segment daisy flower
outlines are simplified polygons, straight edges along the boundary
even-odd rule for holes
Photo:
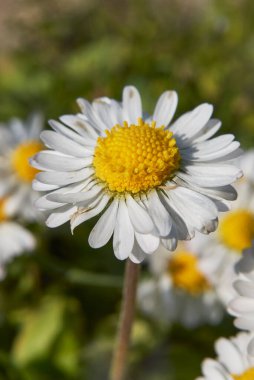
[[[238,272],[238,276],[236,281],[234,282],[234,286],[238,295],[234,300],[230,302],[228,310],[230,314],[237,317],[235,321],[235,326],[240,329],[247,330],[254,332],[254,245],[252,248],[244,251],[242,259],[238,262],[236,267]],[[254,338],[250,343],[248,349],[250,354],[254,357]]]
[[[32,188],[32,181],[38,172],[38,170],[30,166],[28,159],[43,148],[39,138],[42,128],[42,117],[38,114],[33,114],[27,122],[23,122],[18,119],[13,119],[6,125],[0,125],[0,176],[1,180],[0,187],[0,197],[4,197],[8,196],[8,204],[6,207],[7,213],[11,216],[18,216],[30,221],[38,218],[38,212],[34,206],[34,201],[38,198],[38,194]]]
[[[229,339],[223,338],[218,339],[215,345],[215,349],[218,356],[216,360],[210,359],[205,359],[202,366],[203,377],[200,377],[195,380],[254,380],[254,359],[249,356],[247,351],[247,347],[250,341],[251,335],[247,333],[241,333],[234,337]]]
[[[209,257],[203,256],[201,251],[196,247],[192,243],[195,238],[189,242],[181,243],[172,256],[162,246],[155,255],[151,257],[149,262],[151,271],[153,275],[152,278],[143,280],[138,289],[138,303],[140,308],[144,313],[163,324],[168,324],[174,322],[179,322],[188,328],[193,328],[205,323],[216,324],[220,322],[224,314],[224,309],[216,293],[216,272],[218,264],[218,260],[217,256]]]
[[[90,233],[89,240],[91,247],[96,248],[104,246],[113,234],[113,246],[116,257],[121,260],[129,258],[136,263],[141,262],[145,256],[157,250],[160,242],[168,249],[174,250],[178,241],[192,238],[196,230],[206,234],[216,229],[218,211],[224,207],[224,200],[234,200],[237,194],[230,184],[241,176],[241,171],[227,162],[238,154],[239,143],[234,140],[234,135],[225,135],[210,139],[219,130],[221,123],[217,120],[211,118],[213,107],[208,104],[203,104],[171,123],[177,104],[177,94],[172,91],[167,91],[160,96],[151,117],[143,113],[140,94],[134,86],[124,87],[122,103],[105,97],[97,99],[91,104],[83,99],[77,100],[82,112],[76,115],[67,115],[60,117],[60,121],[49,121],[54,131],[44,131],[41,135],[42,141],[50,150],[43,151],[36,155],[32,162],[33,166],[41,171],[34,182],[34,189],[47,193],[36,202],[38,209],[52,212],[47,221],[48,227],[56,227],[70,220],[72,230],[85,221],[101,213],[103,213]]]
[[[221,259],[220,268],[221,275],[218,279],[217,288],[218,293],[225,306],[237,295],[232,285],[236,275],[234,267],[241,257],[243,250],[250,247],[254,238],[254,184],[251,171],[254,166],[253,162],[254,156],[254,152],[250,151],[245,153],[238,161],[238,164],[241,168],[244,174],[244,178],[237,182],[236,186],[238,197],[236,201],[232,203],[231,210],[225,214],[220,214],[220,220],[218,228],[214,233],[210,234],[209,238],[205,239],[199,234],[198,238],[202,247],[203,252],[211,256],[215,255]]]
[[[6,206],[9,199],[0,199],[0,279],[4,278],[5,274],[5,267],[8,262],[15,257],[25,252],[31,251],[35,248],[36,244],[35,238],[33,236],[30,232],[16,222],[10,221],[6,212]]]

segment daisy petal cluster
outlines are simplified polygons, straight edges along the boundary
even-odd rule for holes
[[[38,198],[38,194],[33,190],[31,184],[38,170],[30,166],[29,161],[30,157],[42,149],[43,146],[39,139],[42,128],[42,117],[38,114],[33,114],[26,123],[18,119],[13,119],[5,125],[3,123],[0,127],[0,176],[1,180],[0,185],[0,198],[7,198],[5,209],[9,216],[21,217],[25,220],[30,221],[38,219],[38,212],[34,206],[34,201]]]
[[[122,103],[105,97],[94,100],[91,104],[83,99],[77,100],[81,110],[79,114],[61,116],[59,121],[50,121],[53,131],[44,131],[41,135],[42,141],[49,149],[36,154],[32,161],[33,166],[40,171],[33,183],[33,189],[46,192],[37,202],[37,207],[50,213],[46,223],[50,227],[56,227],[70,220],[72,230],[85,221],[98,215],[102,214],[89,235],[89,243],[94,248],[102,247],[113,237],[113,245],[115,256],[122,261],[128,257],[136,264],[158,249],[160,243],[172,251],[176,248],[178,240],[192,239],[196,231],[206,234],[215,230],[217,226],[218,211],[225,211],[225,202],[236,199],[236,193],[231,184],[243,175],[237,167],[229,162],[239,154],[239,145],[231,134],[213,137],[221,125],[220,121],[211,119],[213,108],[210,104],[203,104],[183,115],[172,123],[177,104],[177,94],[173,91],[167,91],[161,95],[151,117],[143,113],[141,97],[137,89],[131,85],[123,89]]]
[[[197,245],[193,246],[194,239],[188,242],[181,243],[172,256],[162,246],[158,251],[149,261],[152,275],[149,279],[144,279],[140,284],[138,291],[138,305],[143,312],[155,320],[167,325],[173,322],[178,322],[188,328],[193,328],[205,323],[216,324],[220,322],[224,314],[224,308],[220,301],[216,292],[217,268],[218,258],[215,254],[212,258],[204,255]]]
[[[223,338],[218,339],[215,345],[215,349],[218,356],[216,360],[210,359],[205,359],[202,366],[202,370],[203,376],[196,379],[197,380],[254,380],[254,359],[248,355],[247,349],[251,336],[249,333],[241,333],[234,337],[229,339]]]
[[[25,252],[33,251],[36,245],[36,241],[33,235],[29,231],[19,224],[9,219],[7,211],[8,199],[0,199],[0,280],[5,276],[5,267],[8,262],[16,256],[17,256]]]
[[[238,295],[235,299],[231,301],[228,308],[228,312],[232,315],[236,317],[235,322],[235,326],[243,330],[248,330],[254,333],[254,246],[251,248],[244,251],[242,259],[238,262],[236,267],[238,272],[237,280],[234,282],[234,286]],[[254,337],[250,343],[248,349],[250,354],[254,357]]]
[[[236,292],[232,285],[236,275],[234,267],[241,257],[243,250],[250,247],[254,238],[254,184],[251,171],[254,165],[253,163],[254,151],[248,151],[235,161],[243,172],[244,177],[238,181],[235,185],[238,195],[238,199],[227,206],[230,210],[224,214],[220,213],[218,229],[207,238],[197,233],[194,241],[207,256],[211,256],[211,261],[215,255],[218,259],[218,275],[216,287],[220,298],[225,306],[236,296]]]

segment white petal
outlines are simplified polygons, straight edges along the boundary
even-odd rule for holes
[[[55,200],[53,197],[61,194],[65,194],[67,192],[76,192],[81,191],[84,187],[84,183],[76,185],[76,184],[63,187],[52,192],[41,197],[35,201],[35,205],[37,208],[42,210],[59,208],[59,207],[63,206],[67,203],[66,202],[62,202],[57,199],[57,196]]]
[[[151,233],[154,227],[152,220],[145,209],[131,196],[129,195],[126,200],[130,219],[135,230],[136,231],[140,233]]]
[[[145,254],[142,250],[138,244],[136,240],[134,240],[134,244],[132,252],[131,252],[129,257],[132,262],[136,264],[137,264],[141,263],[144,259],[145,258]]]
[[[50,151],[42,151],[34,156],[33,159],[36,162],[44,168],[44,169],[41,170],[49,169],[47,170],[66,171],[73,171],[81,169],[86,167],[92,164],[93,160],[93,157],[80,158],[67,156],[58,154],[56,152],[52,151],[48,150]]]
[[[48,131],[43,131],[41,134],[41,138],[45,145],[50,148],[68,155],[76,157],[83,158],[91,155],[91,152],[84,147],[77,143],[64,136],[61,135],[53,131],[50,131],[46,130]]]
[[[76,213],[72,216],[71,221],[71,231],[73,232],[76,227],[87,220],[97,215],[105,208],[108,203],[110,198],[107,194],[103,194],[100,198],[93,202],[86,208],[79,208]]]
[[[139,245],[144,252],[148,254],[155,252],[158,248],[160,240],[159,239],[159,238],[150,234],[141,234],[136,232],[135,235],[137,241]]]
[[[94,128],[90,126],[88,122],[87,122],[77,115],[64,115],[60,117],[60,120],[65,124],[86,138],[90,137],[88,138],[96,141],[98,137],[98,133],[97,132]]]
[[[85,168],[78,171],[66,172],[41,172],[36,175],[36,179],[40,182],[42,182],[46,184],[54,185],[63,186],[85,180],[89,177],[95,172],[92,168]]]
[[[254,331],[254,322],[253,315],[250,315],[248,318],[244,315],[243,317],[239,317],[235,319],[234,324],[238,329],[245,330]],[[235,313],[231,311],[233,310],[229,308],[228,311],[231,315],[235,315]]]
[[[46,221],[46,225],[51,228],[54,228],[59,226],[65,223],[71,219],[72,215],[76,212],[77,208],[74,206],[64,206],[60,208],[55,212],[50,215]]]
[[[88,201],[90,203],[93,198],[98,197],[98,196],[102,190],[103,190],[101,186],[95,185],[90,189],[89,190],[85,189],[76,193],[76,192],[61,193],[61,194],[57,193],[53,193],[48,196],[49,199],[53,201],[60,202],[75,204]]]
[[[239,297],[230,302],[230,309],[239,315],[240,314],[246,314],[247,316],[253,314],[254,316],[254,299],[249,298],[245,297]]]
[[[115,255],[118,259],[123,260],[127,258],[131,252],[133,247],[134,241],[134,232],[133,227],[130,220],[127,206],[123,200],[119,202],[119,205],[114,232],[113,242],[113,246]]]
[[[215,345],[216,351],[218,354],[220,362],[225,365],[225,366],[231,374],[241,374],[245,370],[243,361],[240,353],[236,346],[230,341],[224,338],[220,338],[216,343]]]
[[[33,190],[38,191],[49,191],[53,190],[58,189],[59,186],[50,184],[46,184],[41,182],[36,179],[34,179],[32,183],[32,186]]]
[[[164,247],[168,250],[170,251],[174,251],[176,249],[178,241],[176,238],[173,238],[169,239],[161,239],[161,242]]]
[[[204,233],[208,233],[214,231],[217,226],[217,209],[212,201],[208,198],[200,194],[183,187],[179,187],[169,192],[167,192],[170,204],[174,206],[179,212],[183,217],[184,221],[193,226],[198,230]]]
[[[179,240],[188,240],[194,237],[194,231],[193,227],[188,224],[181,213],[174,204],[169,198],[169,197],[164,194],[161,194],[163,198],[164,202],[164,206],[165,206],[172,219],[173,222],[171,230],[169,236],[166,238],[175,238]]]
[[[153,120],[156,121],[157,127],[164,125],[165,127],[169,125],[170,122],[174,115],[177,105],[178,100],[177,93],[174,91],[166,91],[159,98],[155,108],[153,116]]]
[[[178,171],[177,176],[187,182],[192,183],[199,186],[206,187],[211,187],[224,186],[230,184],[234,182],[242,177],[242,173],[239,169],[234,166],[230,165],[225,165],[221,164],[215,165],[192,165],[185,166],[184,170],[187,172],[185,173]]]
[[[174,134],[180,146],[185,146],[189,143],[189,139],[193,138],[195,135],[199,134],[201,130],[205,127],[212,114],[213,110],[213,106],[209,104],[205,103],[193,109],[194,110],[183,115],[178,119],[176,121],[170,128]]]
[[[149,213],[161,237],[162,236],[167,236],[170,232],[172,225],[172,220],[169,214],[159,198],[157,191],[154,191],[148,195],[148,201]]]
[[[226,373],[226,371],[221,364],[214,360],[209,359],[205,359],[202,366],[202,370],[205,376],[205,380],[232,380],[232,379],[230,375]]]
[[[254,356],[254,338],[252,338],[249,344],[247,350],[248,348],[248,351],[249,355]]]
[[[137,124],[138,120],[138,118],[142,118],[142,107],[141,98],[139,93],[137,89],[133,86],[126,86],[123,91],[123,105],[124,119],[128,122],[132,124]]]
[[[98,131],[103,132],[106,128],[107,130],[107,125],[97,116],[92,107],[90,103],[86,100],[82,98],[79,98],[77,101],[79,106],[90,125],[97,129]]]
[[[210,161],[212,162],[217,161],[221,161],[222,158],[224,162],[226,160],[227,160],[232,157],[234,158],[236,154],[236,150],[238,156],[240,153],[239,149],[240,143],[236,141],[233,141],[233,142],[226,146],[221,149],[217,148],[216,144],[215,144],[213,152],[201,151],[200,152],[198,146],[196,147],[193,146],[188,149],[184,150],[181,151],[181,158],[185,160],[187,164],[189,162],[187,161],[205,162]]]
[[[180,179],[181,178],[175,178],[174,181],[179,185],[190,189],[196,192],[202,193],[202,194],[215,199],[221,200],[223,199],[233,201],[237,199],[237,193],[234,187],[230,185],[222,186],[218,186],[214,188],[208,188],[210,187],[200,189],[200,187],[193,184],[188,184]]]
[[[254,283],[253,283],[249,281],[238,280],[234,282],[234,287],[241,296],[249,297],[254,299]]]
[[[195,143],[200,142],[207,140],[213,136],[220,128],[222,123],[221,122],[220,120],[214,119],[210,119],[203,128],[198,135],[196,135],[194,139]]]
[[[118,209],[119,200],[115,199],[110,205],[100,218],[92,230],[89,236],[89,243],[92,248],[99,248],[103,246],[108,242],[112,235],[114,230],[116,221],[116,217]]]
[[[74,131],[70,129],[66,126],[59,122],[54,120],[49,120],[49,124],[55,131],[63,136],[64,136],[82,146],[90,145],[94,146],[96,142],[95,140],[85,139],[84,136],[82,136]],[[88,143],[90,144],[86,144],[86,140]]]
[[[111,129],[115,124],[114,120],[112,120],[111,115],[111,110],[109,104],[103,99],[105,98],[98,98],[93,101],[92,106],[95,112],[103,123],[104,123],[107,129]]]

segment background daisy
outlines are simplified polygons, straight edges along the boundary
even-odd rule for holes
[[[0,126],[0,177],[1,181],[0,186],[0,196],[4,197],[8,195],[8,204],[6,204],[6,212],[11,216],[18,216],[28,221],[32,221],[41,217],[34,206],[34,202],[38,198],[38,194],[33,190],[31,185],[35,176],[38,171],[30,166],[29,162],[29,158],[44,147],[39,140],[39,136],[43,126],[43,121],[41,115],[37,114],[33,114],[26,122],[12,118],[9,122]]]
[[[215,349],[218,356],[216,360],[206,359],[203,363],[202,367],[203,377],[198,378],[197,380],[252,380],[254,375],[254,359],[249,356],[247,352],[247,347],[250,341],[251,335],[247,333],[239,333],[236,337],[228,339],[224,338],[219,338],[215,344]]]
[[[238,195],[237,200],[231,203],[230,211],[224,214],[220,214],[218,229],[207,238],[204,237],[199,233],[193,243],[198,245],[202,250],[205,255],[213,257],[216,256],[218,263],[218,274],[216,286],[219,295],[225,306],[236,294],[232,285],[236,275],[234,267],[236,263],[240,260],[243,250],[251,246],[254,235],[254,187],[251,175],[251,169],[253,165],[253,151],[246,151],[236,162],[241,168],[245,176],[239,181],[235,185]]]
[[[143,312],[155,320],[165,324],[169,324],[173,322],[178,322],[189,328],[193,328],[203,324],[216,324],[220,322],[224,314],[224,309],[216,293],[217,268],[218,258],[214,255],[212,259],[203,255],[201,250],[198,249],[197,245],[192,245],[195,238],[189,242],[182,243],[172,255],[162,247],[150,258],[149,265],[152,275],[141,282],[138,291],[138,305]]]
[[[235,326],[243,330],[248,330],[254,333],[254,245],[252,248],[244,251],[242,259],[238,262],[236,267],[238,274],[237,278],[234,282],[234,287],[237,293],[237,297],[229,304],[228,310],[230,314],[237,317],[235,320]],[[254,357],[254,338],[250,343],[248,349],[250,354]]]
[[[7,201],[3,199],[0,202],[0,279],[4,278],[5,274],[5,267],[7,263],[11,261],[14,257],[26,252],[33,251],[36,245],[36,240],[32,233],[26,229],[21,225],[13,221],[9,220],[6,210]]]

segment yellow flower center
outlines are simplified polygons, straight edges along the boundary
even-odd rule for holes
[[[35,176],[38,172],[38,170],[30,166],[29,162],[29,158],[30,158],[37,153],[43,148],[42,144],[38,141],[30,140],[17,146],[17,147],[12,153],[11,159],[13,168],[17,176],[21,181],[26,182],[32,182]]]
[[[140,118],[137,125],[132,124],[130,125],[124,121],[123,126],[119,125],[115,125],[111,130],[106,130],[106,137],[98,137],[97,144],[95,150],[93,163],[95,170],[96,177],[107,185],[109,190],[115,192],[125,192],[136,193],[149,190],[153,188],[161,185],[172,176],[179,166],[180,157],[178,148],[175,140],[172,136],[172,132],[165,130],[164,127],[156,128],[155,122],[150,123],[146,123]]]
[[[239,375],[230,375],[232,376],[234,380],[253,380],[254,378],[254,367],[252,368],[251,368],[244,372],[243,374]]]
[[[220,223],[219,228],[219,235],[221,240],[226,246],[230,248],[241,252],[242,250],[250,247],[253,239],[254,239],[254,215],[248,210],[242,209],[238,209],[240,210],[233,211],[229,213],[224,217]]]
[[[204,275],[200,270],[198,266],[198,261],[197,257],[190,252],[184,251],[180,251],[172,255],[169,264],[169,272],[174,286],[192,295],[198,295],[203,293],[211,287],[207,279]]]
[[[6,198],[0,198],[0,222],[2,222],[6,220],[7,218],[6,212],[5,210]]]

